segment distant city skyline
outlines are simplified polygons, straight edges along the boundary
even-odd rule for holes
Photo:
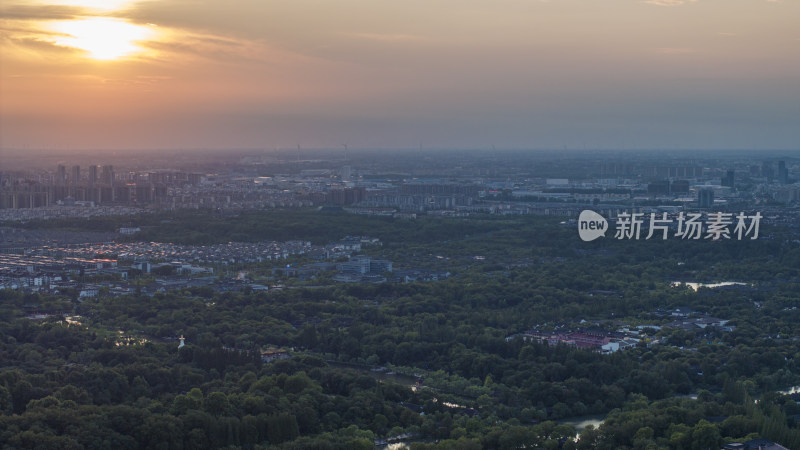
[[[270,0],[221,1],[11,0],[0,5],[0,148],[121,150],[125,149],[260,148],[424,148],[638,149],[800,149],[800,32],[796,27],[800,2],[785,0],[607,0],[409,1],[392,3],[360,0],[279,2]]]

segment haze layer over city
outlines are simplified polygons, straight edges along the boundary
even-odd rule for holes
[[[435,1],[7,0],[0,7],[0,447],[11,449],[549,449],[800,450],[800,3],[793,0],[571,0]]]

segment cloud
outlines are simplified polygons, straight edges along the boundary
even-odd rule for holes
[[[140,43],[143,47],[162,53],[188,55],[206,60],[223,61],[240,60],[244,56],[232,52],[230,48],[223,48],[218,44],[205,42],[201,39],[197,39],[183,35],[180,40],[153,40]]]
[[[66,47],[58,46],[49,41],[44,40],[32,37],[23,37],[21,38],[2,38],[0,41],[5,41],[8,45],[42,54],[71,55],[79,54],[81,52],[76,49]]]
[[[160,83],[169,81],[174,78],[170,76],[146,75],[141,75],[134,78],[105,78],[101,80],[102,83],[108,85],[133,86],[150,87]]]
[[[81,16],[90,15],[91,11],[84,8],[64,5],[21,5],[17,4],[3,7],[0,11],[0,18],[4,19],[19,20],[66,20]]]
[[[31,26],[25,26],[24,24],[20,24],[20,26],[10,26],[0,25],[0,35],[17,36],[33,35],[38,36],[66,36],[66,34],[50,30],[45,30]]]
[[[644,3],[651,4],[659,6],[678,6],[682,5],[686,3],[692,3],[698,0],[645,0]]]
[[[355,38],[375,41],[394,42],[424,41],[428,39],[420,35],[403,34],[368,33],[343,33],[341,35]]]
[[[6,20],[0,21],[0,45],[9,51],[9,56],[14,53],[11,49],[16,50],[28,55],[39,55],[46,56],[76,54],[80,53],[74,49],[58,46],[54,44],[54,40],[68,36],[63,33],[52,30],[43,29],[34,25],[37,21],[25,20]]]
[[[296,62],[298,56],[270,45],[265,42],[240,38],[233,38],[211,34],[195,33],[184,29],[170,28],[165,28],[161,38],[140,42],[141,46],[154,51],[150,56],[155,60],[163,62],[175,61],[175,57],[181,57],[184,62],[190,60],[223,63],[254,63],[258,65],[264,62],[274,64],[280,62],[287,63]]]

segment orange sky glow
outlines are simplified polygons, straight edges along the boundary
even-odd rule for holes
[[[142,2],[118,0],[5,0],[0,7],[0,148],[58,148],[93,149],[337,147],[343,142],[366,148],[412,148],[423,142],[430,147],[599,148],[697,148],[798,149],[800,138],[800,2],[792,0],[439,0],[435,1],[315,0],[151,0]]]

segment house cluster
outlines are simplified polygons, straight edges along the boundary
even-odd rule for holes
[[[361,252],[363,248],[370,246],[381,246],[382,242],[377,238],[365,236],[347,236],[337,242],[329,243],[322,248],[323,252],[314,259],[337,259],[341,257],[349,257],[354,254]]]
[[[445,270],[432,270],[416,268],[395,271],[391,261],[371,258],[363,255],[355,255],[350,257],[349,261],[337,264],[335,269],[339,272],[333,277],[333,281],[346,282],[371,282],[376,283],[390,281],[398,283],[437,281],[446,279],[450,276],[450,272]]]
[[[70,280],[68,275],[82,275],[86,276],[101,275],[108,275],[123,279],[127,278],[127,270],[118,266],[116,260],[96,258],[61,258],[7,254],[0,254],[0,289],[24,290],[31,292],[46,292],[51,290],[69,288],[73,289],[80,288],[80,285]]]
[[[385,260],[374,259],[361,255],[350,256],[349,261],[341,263],[324,262],[312,263],[297,267],[293,266],[272,268],[272,274],[281,276],[297,278],[302,281],[309,281],[321,273],[337,271],[332,280],[340,282],[378,282],[389,281],[397,283],[437,281],[447,279],[451,275],[449,271],[418,268],[399,270],[394,269],[392,262]]]
[[[188,246],[165,243],[104,243],[63,246],[42,246],[30,249],[22,254],[0,254],[0,289],[20,289],[28,291],[58,293],[68,289],[78,290],[80,298],[95,297],[105,290],[112,295],[123,295],[138,292],[147,294],[191,287],[210,286],[222,291],[240,291],[247,288],[260,289],[261,285],[253,285],[245,280],[219,280],[213,276],[215,272],[210,264],[250,263],[284,259],[292,255],[307,255],[315,259],[348,257],[368,245],[381,245],[380,239],[364,236],[348,236],[341,240],[324,246],[315,246],[306,241],[242,243],[234,242],[225,244],[202,246]],[[350,263],[343,263],[342,273],[351,273],[366,262],[368,270],[361,274],[366,277],[391,271],[391,262],[383,260],[365,260],[355,257]],[[289,276],[302,276],[310,278],[320,272],[337,269],[337,264],[329,262],[321,262],[298,268],[288,267],[275,270]],[[156,280],[148,285],[135,285],[127,283],[131,271],[140,271],[145,274],[153,273],[157,275]],[[107,274],[108,280],[92,280],[94,284],[79,283],[75,280]],[[123,260],[134,261],[130,266],[119,265],[117,259],[101,258],[96,255],[115,255]],[[181,277],[169,276],[170,272]],[[165,261],[156,263],[150,261]]]
[[[279,360],[287,359],[291,358],[289,352],[285,349],[278,348],[274,347],[270,347],[261,351],[261,359],[263,363],[268,363]]]
[[[660,326],[652,325],[651,328],[658,329],[664,328],[679,329],[686,331],[700,332],[709,328],[713,328],[723,332],[732,332],[736,327],[728,324],[729,320],[714,317],[687,307],[680,307],[670,310],[661,309],[654,311],[655,316],[674,320]]]
[[[604,354],[612,353],[629,348],[634,347],[643,340],[639,337],[635,337],[630,334],[622,332],[611,332],[599,329],[581,329],[573,331],[537,331],[533,330],[507,338],[508,341],[517,336],[521,337],[525,341],[529,341],[545,343],[551,346],[561,344],[582,349],[597,351]],[[657,343],[654,341],[648,341],[648,346]]]
[[[735,326],[728,324],[729,320],[715,317],[684,307],[671,310],[658,309],[652,314],[665,320],[671,320],[660,325],[654,324],[644,324],[633,326],[620,322],[614,322],[617,327],[616,331],[610,331],[600,328],[588,328],[568,329],[563,325],[557,325],[552,329],[537,325],[531,330],[506,337],[507,342],[519,337],[526,341],[545,343],[551,346],[561,344],[582,349],[592,350],[607,354],[631,348],[641,344],[650,346],[662,343],[662,339],[652,336],[653,332],[663,329],[677,329],[699,333],[703,333],[712,329],[723,332],[729,332],[734,330]],[[599,326],[601,322],[594,322],[594,325]],[[587,323],[584,319],[581,324]]]
[[[433,270],[418,268],[417,269],[399,270],[393,272],[393,281],[401,283],[437,281],[446,279],[451,275],[449,271],[445,270]]]
[[[385,282],[387,279],[385,274],[392,272],[392,265],[391,261],[371,258],[363,255],[352,255],[348,261],[337,264],[337,269],[338,273],[333,277],[334,281],[347,282]]]
[[[737,442],[725,444],[721,450],[788,450],[788,448],[781,445],[762,438],[758,438],[743,442]]]
[[[324,257],[325,249],[318,246],[313,246],[307,241],[289,241],[285,242],[265,241],[252,243],[238,242],[210,245],[185,245],[166,243],[147,242],[90,244],[79,246],[44,248],[39,248],[28,252],[43,256],[86,258],[91,258],[98,254],[111,254],[123,259],[172,261],[176,260],[192,262],[198,264],[222,264],[251,263],[287,259],[290,255],[305,254],[315,251]]]
[[[135,261],[131,266],[120,266],[117,260],[96,258],[92,259],[74,257],[60,258],[45,256],[6,255],[0,253],[0,289],[22,290],[28,292],[33,292],[57,294],[70,290],[77,291],[78,298],[97,297],[104,288],[112,295],[129,294],[138,291],[145,292],[149,289],[153,293],[159,290],[163,291],[188,286],[189,284],[206,285],[208,280],[199,284],[202,275],[213,275],[213,268],[196,266],[182,261],[177,261],[153,264],[147,261]],[[181,286],[171,286],[177,281],[166,277],[158,278],[149,286],[134,286],[127,282],[131,270],[139,270],[145,273],[152,273],[162,267],[169,267],[173,273],[185,276],[192,275],[196,277],[180,281]],[[85,277],[95,277],[89,284],[81,281]]]
[[[98,206],[90,203],[80,202],[74,202],[70,205],[55,205],[31,208],[9,209],[0,208],[0,221],[11,221],[26,222],[32,220],[43,220],[67,218],[79,217],[88,219],[92,217],[105,216],[110,216],[133,215],[140,214],[146,210],[139,206]]]
[[[729,332],[734,330],[735,326],[726,324],[730,321],[706,315],[702,315],[698,317],[689,317],[680,319],[661,326],[661,328],[672,328],[698,332],[710,327],[725,332]]]
[[[261,362],[268,363],[279,360],[288,359],[291,357],[289,350],[272,346],[270,346],[265,349],[259,350]],[[234,347],[224,346],[221,349],[228,353],[249,354],[249,350]],[[182,335],[179,339],[180,341],[178,348],[183,348],[185,339]],[[175,339],[173,338],[164,338],[167,339]],[[294,351],[294,348],[290,349]]]

